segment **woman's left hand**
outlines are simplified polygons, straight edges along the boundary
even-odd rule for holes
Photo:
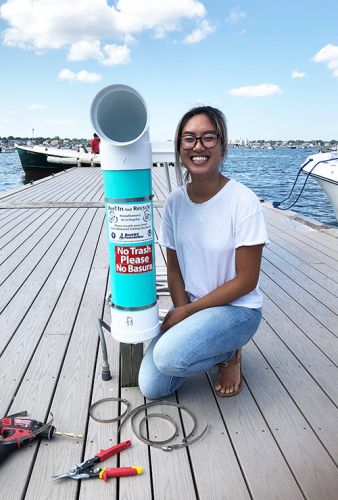
[[[164,318],[161,327],[161,331],[164,332],[166,331],[186,318],[190,315],[189,313],[186,305],[182,305],[184,306],[180,306],[173,308],[175,309],[170,310]]]

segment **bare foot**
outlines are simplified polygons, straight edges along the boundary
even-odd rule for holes
[[[241,353],[241,349],[236,351],[234,356],[229,360],[227,365],[218,364],[218,375],[217,380],[215,386],[215,390],[219,395],[227,397],[232,396],[240,392],[242,386],[241,363],[240,365]]]

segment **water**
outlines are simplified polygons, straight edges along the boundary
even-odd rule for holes
[[[20,160],[16,151],[12,153],[0,153],[0,192],[9,190],[21,186],[27,182],[25,174],[21,166]]]
[[[251,188],[258,196],[268,202],[281,201],[289,195],[301,164],[312,154],[319,150],[302,149],[278,148],[274,150],[263,149],[229,148],[228,156],[224,164],[223,172],[229,177],[234,178]],[[315,180],[309,177],[300,199],[291,209],[300,215],[320,222],[327,225],[338,227],[333,209],[325,193]],[[304,183],[306,176],[301,174],[294,190],[291,201],[295,201]],[[288,200],[282,207],[287,207],[292,203]]]
[[[253,190],[258,196],[266,201],[280,201],[288,195],[301,165],[309,155],[318,151],[306,149],[298,149],[278,148],[274,150],[263,149],[229,148],[229,153],[224,165],[224,173],[228,176],[242,182]],[[338,227],[332,207],[325,193],[320,187],[315,180],[310,177],[300,199],[292,209],[300,215],[316,220],[324,224]],[[0,153],[0,192],[9,190],[20,186],[31,181],[23,172],[18,155],[14,153]],[[305,180],[305,175],[301,175],[294,193],[298,194]]]

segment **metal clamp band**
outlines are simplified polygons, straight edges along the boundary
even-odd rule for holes
[[[127,415],[130,405],[129,401],[128,400],[115,397],[109,397],[111,398],[106,398],[99,400],[91,405],[89,409],[89,413],[92,418],[96,421],[102,423],[112,423],[120,420]],[[112,419],[101,419],[97,417],[94,416],[93,413],[94,408],[103,403],[109,401],[115,401],[123,403],[126,407],[125,411],[117,417]]]
[[[157,302],[155,300],[155,302],[151,304],[146,306],[134,307],[127,307],[119,306],[115,304],[114,305],[112,302],[111,307],[118,310],[127,311],[140,311],[150,309],[156,306]]]
[[[151,443],[156,443],[159,445],[163,445],[168,443],[172,441],[176,435],[178,430],[176,422],[174,421],[172,417],[166,414],[160,413],[153,413],[145,416],[140,422],[138,428],[133,425],[133,420],[137,415],[133,415],[132,420],[132,427],[136,436],[143,442],[148,445],[151,445]],[[172,435],[167,438],[163,440],[149,440],[143,433],[143,427],[145,423],[152,418],[160,418],[169,422],[173,426],[173,431]]]
[[[150,196],[131,198],[105,198],[105,202],[108,203],[117,203],[121,202],[124,203],[131,202],[135,202],[150,201],[153,199],[153,195],[148,195]]]
[[[203,437],[207,431],[208,425],[207,425],[200,434],[191,439],[190,438],[194,435],[197,425],[197,420],[193,413],[186,407],[177,403],[173,403],[165,401],[155,401],[137,407],[128,414],[121,422],[119,428],[119,432],[130,416],[131,418],[131,426],[133,431],[138,439],[153,447],[162,449],[164,451],[171,451],[189,446]],[[159,442],[145,438],[136,427],[135,421],[136,415],[145,410],[156,405],[172,406],[186,412],[192,420],[193,424],[192,430],[190,432],[185,438],[183,438],[181,443],[175,443],[171,445],[164,445]],[[164,414],[165,416],[158,414],[158,415],[167,420],[168,415]],[[142,420],[140,424],[141,426]]]

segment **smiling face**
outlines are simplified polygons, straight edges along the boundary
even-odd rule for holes
[[[183,164],[189,172],[192,178],[195,176],[200,176],[213,177],[218,175],[224,158],[224,150],[219,137],[216,144],[213,148],[207,147],[207,141],[203,141],[205,145],[198,139],[193,149],[188,150],[182,148],[182,141],[181,139],[180,154],[181,160]],[[190,118],[183,127],[181,137],[189,135],[190,136],[200,137],[206,134],[218,134],[215,126],[206,114],[202,113]]]

